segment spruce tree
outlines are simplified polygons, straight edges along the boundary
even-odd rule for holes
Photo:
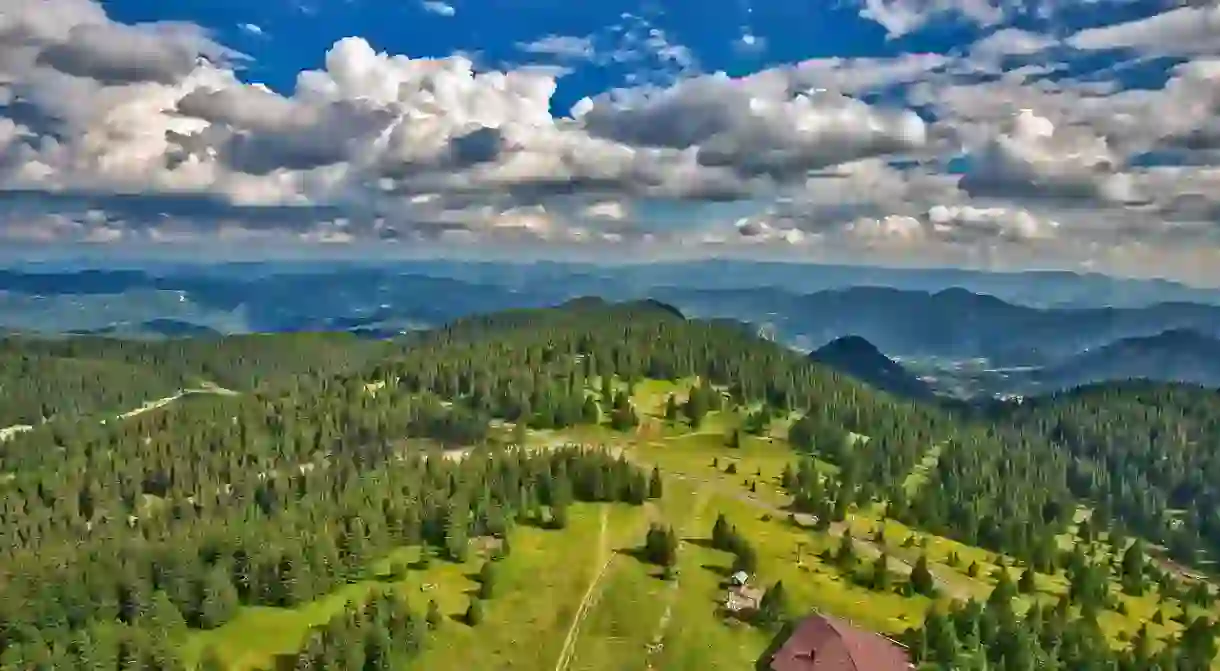
[[[495,565],[491,562],[484,562],[479,574],[479,599],[492,599],[496,592],[496,574]]]
[[[936,591],[936,584],[935,579],[930,570],[928,560],[926,554],[921,554],[913,567],[909,578],[912,588],[916,593],[928,596],[934,596]]]
[[[663,483],[661,473],[658,467],[654,467],[649,481],[648,492],[648,498],[653,499],[660,499],[663,495]]]
[[[466,624],[473,627],[477,626],[484,620],[484,607],[482,601],[478,599],[472,599],[469,604],[464,617]]]
[[[778,581],[766,590],[760,600],[757,616],[761,624],[765,626],[774,626],[783,622],[787,615],[788,609],[787,598],[782,581]]]

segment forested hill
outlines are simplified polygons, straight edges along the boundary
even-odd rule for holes
[[[379,366],[374,375],[383,381],[457,400],[457,407],[475,416],[522,420],[536,428],[562,427],[588,420],[584,391],[586,381],[614,375],[634,383],[648,378],[677,379],[698,375],[708,387],[691,391],[701,408],[718,400],[711,387],[723,389],[732,405],[762,405],[769,414],[801,413],[792,430],[792,443],[839,463],[841,484],[832,496],[840,509],[884,500],[894,516],[975,545],[1001,550],[1045,566],[1055,559],[1054,535],[1066,529],[1075,506],[1068,487],[1068,459],[1040,435],[960,418],[937,405],[904,400],[870,388],[783,347],[725,323],[683,319],[651,303],[606,304],[583,299],[565,309],[521,310],[461,321],[417,339],[402,358]],[[910,500],[901,482],[933,444],[940,450],[937,465],[927,476],[933,481]],[[623,395],[609,409],[612,423],[626,427],[638,421]],[[852,444],[851,434],[869,437]]]
[[[348,334],[305,334],[249,335],[209,338],[185,338],[154,341],[88,336],[53,338],[18,336],[0,337],[0,427],[22,424],[35,424],[47,418],[85,415],[129,410],[147,401],[171,396],[179,390],[210,384],[233,390],[253,390],[280,383],[287,383],[298,376],[330,375],[356,371],[390,351],[391,343],[363,340]]]
[[[1220,558],[1220,404],[1220,391],[1189,385],[1135,381],[1122,383],[1093,385],[1024,402],[998,414],[999,422],[1012,421],[1029,433],[1044,436],[1070,458],[1069,484],[1076,496],[1096,504],[1094,513],[1100,521],[1117,520],[1144,538],[1166,545],[1174,559],[1191,565],[1198,561],[1201,550],[1211,559]]]
[[[703,436],[712,412],[743,417],[725,442],[729,450],[748,432],[767,442],[770,422],[785,421],[783,442],[834,477],[789,472],[783,483],[796,512],[813,513],[818,534],[866,509],[919,530],[999,552],[1031,575],[1064,576],[1070,592],[1053,611],[1040,605],[1019,617],[1001,577],[982,617],[973,602],[955,613],[953,622],[983,624],[959,634],[934,616],[921,634],[922,648],[951,668],[1029,670],[1040,659],[1046,668],[1149,670],[1143,652],[1114,652],[1100,632],[1096,612],[1115,603],[1105,584],[1112,568],[1080,545],[1066,551],[1059,543],[1080,507],[1093,508],[1097,522],[1169,542],[1185,564],[1205,558],[1179,536],[1212,551],[1216,506],[1216,399],[1187,388],[1125,387],[1086,390],[974,418],[872,389],[730,324],[692,320],[656,302],[613,304],[584,298],[559,308],[513,311],[467,319],[390,344],[329,335],[288,335],[138,343],[94,338],[53,341],[5,340],[3,355],[31,362],[25,374],[5,378],[7,395],[40,370],[71,363],[76,386],[33,385],[29,403],[56,418],[0,443],[0,669],[131,669],[232,671],[217,651],[203,651],[196,635],[233,621],[242,605],[293,608],[367,579],[372,562],[403,546],[424,546],[425,554],[462,563],[474,537],[506,543],[517,523],[563,530],[572,502],[619,502],[636,507],[660,495],[659,477],[629,458],[594,449],[505,450],[529,430],[561,438],[586,427],[626,448],[679,425]],[[286,663],[292,668],[402,668],[418,656],[433,627],[433,609],[375,591],[311,633]],[[183,385],[198,380],[257,393],[187,399],[123,421],[74,420],[79,404],[114,405],[120,390]],[[1162,656],[1166,663],[1213,658],[1209,619],[1200,616]],[[659,379],[678,391],[644,408],[636,390]],[[430,458],[436,447],[488,448],[479,459]],[[959,667],[952,658],[962,646],[987,653],[984,666]],[[1144,584],[1142,554],[1122,566],[1131,587]],[[1138,509],[1149,495],[1163,499],[1150,518]],[[90,386],[85,364],[98,367],[101,390]],[[1161,668],[1202,670],[1195,660]],[[1186,532],[1157,535],[1178,523]]]

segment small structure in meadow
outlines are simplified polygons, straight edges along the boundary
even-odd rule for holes
[[[741,587],[747,585],[750,576],[745,571],[737,571],[730,576],[730,584],[735,587]]]
[[[729,616],[743,616],[757,611],[763,595],[763,590],[749,587],[748,585],[731,585],[726,593],[723,606]]]

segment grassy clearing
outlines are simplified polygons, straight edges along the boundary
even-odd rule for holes
[[[641,604],[642,608],[630,608],[628,599],[617,595],[600,606],[595,617],[603,625],[589,631],[573,669],[596,671],[615,669],[660,669],[680,671],[731,670],[750,668],[765,649],[770,635],[742,623],[724,618],[719,611],[723,581],[733,560],[731,555],[705,547],[719,507],[718,499],[707,486],[688,481],[670,480],[659,510],[659,520],[673,526],[683,541],[679,550],[678,579],[672,583],[661,580],[657,568],[632,559],[621,564],[610,591],[637,589],[646,598],[629,600]]]
[[[744,435],[740,448],[728,448],[728,434],[742,423],[742,410],[711,413],[696,433],[684,425],[658,421],[670,393],[682,400],[694,379],[677,382],[644,381],[637,385],[634,401],[642,414],[653,419],[648,431],[620,433],[603,426],[527,433],[527,444],[542,447],[566,442],[626,447],[628,456],[641,464],[657,465],[666,477],[664,498],[641,508],[608,506],[606,543],[614,555],[575,634],[564,671],[701,671],[751,668],[770,641],[770,634],[722,616],[723,583],[734,557],[706,546],[716,515],[722,513],[752,542],[759,555],[758,585],[784,581],[794,615],[819,609],[871,629],[895,635],[919,623],[931,602],[927,598],[866,589],[817,555],[838,545],[837,536],[801,528],[767,506],[782,507],[790,500],[780,487],[780,473],[800,460],[784,439],[790,419],[774,422],[767,438]],[[521,527],[513,533],[513,554],[502,564],[496,597],[487,603],[486,621],[475,630],[458,621],[470,601],[481,559],[458,565],[437,561],[390,583],[420,611],[434,598],[447,618],[418,663],[420,669],[487,668],[551,671],[555,666],[574,617],[603,556],[599,505],[576,505],[564,532]],[[933,571],[953,592],[984,600],[994,586],[1001,556],[883,519],[870,509],[850,513],[845,525],[856,538],[862,571],[882,547],[892,556],[891,570],[926,553]],[[194,636],[189,647],[194,655],[206,644],[214,645],[235,671],[268,669],[276,654],[295,651],[310,626],[321,623],[379,583],[368,580],[298,609],[249,608],[223,629]],[[1127,613],[1101,613],[1101,626],[1117,646],[1160,610],[1165,623],[1148,625],[1159,638],[1180,631],[1177,605],[1152,593],[1138,597],[1119,595]],[[677,583],[661,580],[658,568],[641,563],[630,551],[640,545],[649,520],[673,525],[682,539]],[[1038,577],[1038,593],[1020,600],[1052,603],[1068,589],[1063,573]],[[910,494],[922,485],[940,453],[933,447],[903,483]],[[403,547],[391,558],[412,563],[419,550]],[[1059,540],[1066,549],[1079,542],[1074,530]],[[971,563],[979,564],[977,577],[966,574]],[[818,463],[823,472],[834,475],[833,465]],[[374,571],[388,568],[389,557]]]
[[[186,649],[188,662],[197,658],[204,648],[212,646],[233,671],[243,671],[271,668],[276,655],[291,653],[298,649],[311,627],[323,624],[335,614],[342,611],[347,602],[364,600],[373,588],[387,583],[377,580],[368,580],[346,586],[323,598],[294,609],[259,607],[244,607],[237,617],[219,629],[195,634],[188,640]],[[478,562],[472,558],[466,565],[435,561],[427,571],[412,571],[397,581],[390,582],[396,591],[418,608],[424,607],[428,599],[435,599],[445,612],[455,612],[466,605],[465,591],[476,587],[466,576],[478,570]],[[401,548],[372,568],[375,574],[384,570],[390,561],[415,562],[419,557],[419,548]],[[425,591],[424,585],[434,586]]]
[[[719,413],[720,421],[696,434],[675,432],[636,445],[631,454],[640,460],[661,466],[662,471],[714,486],[718,503],[745,532],[758,544],[766,580],[783,578],[798,608],[819,608],[882,631],[896,633],[921,620],[929,601],[920,597],[908,598],[893,594],[880,594],[849,583],[835,567],[826,566],[813,555],[838,540],[831,535],[793,529],[783,518],[762,522],[765,512],[741,498],[748,494],[771,505],[783,506],[789,499],[779,487],[779,473],[798,459],[774,429],[770,441],[748,437],[740,449],[728,448],[726,438],[738,413]],[[881,545],[896,562],[914,563],[922,553],[927,555],[934,573],[952,593],[984,600],[994,586],[999,565],[1014,566],[1013,561],[982,549],[916,530],[893,520],[881,520],[875,509],[855,511],[846,521],[854,537],[872,540],[878,526],[884,529]],[[1117,585],[1111,586],[1126,612],[1104,611],[1099,617],[1103,629],[1115,645],[1121,645],[1160,609],[1165,624],[1149,624],[1150,631],[1159,638],[1178,632],[1182,626],[1171,619],[1180,608],[1152,593],[1137,597],[1120,594]],[[1067,591],[1067,578],[1062,572],[1052,576],[1038,575],[1038,594],[1020,599],[1023,605],[1034,599],[1050,604]],[[937,462],[940,448],[936,445],[924,457],[903,483],[909,495],[918,491]],[[1064,550],[1072,548],[1078,541],[1074,528],[1059,541]],[[876,556],[876,550],[863,543],[857,547],[864,562]],[[795,566],[796,546],[804,542],[804,567]],[[1074,527],[1090,513],[1086,508],[1077,512]],[[978,576],[967,575],[970,564],[978,563]],[[1098,560],[1105,556],[1099,543],[1093,553]],[[736,464],[736,474],[724,473],[729,463]],[[902,542],[913,535],[915,544],[904,548]],[[833,474],[834,466],[820,463],[824,471]],[[1014,581],[1019,575],[1018,569],[1009,569]],[[749,492],[749,483],[756,481],[756,492]],[[712,468],[712,458],[718,459],[719,468]],[[852,436],[857,441],[867,437]]]
[[[912,499],[927,480],[932,469],[936,468],[942,448],[941,444],[935,444],[930,447],[928,451],[903,482],[903,488],[908,500]]]
[[[600,521],[595,506],[579,506],[580,512],[562,533],[521,529],[514,535],[512,556],[505,560],[499,577],[501,593],[488,602],[485,623],[474,629],[455,621],[449,622],[436,634],[418,663],[420,668],[453,669],[474,668],[521,669],[541,670],[553,668],[580,603],[590,582],[601,566]],[[607,540],[611,548],[630,547],[640,528],[643,510],[616,506],[610,509]]]
[[[737,499],[718,496],[716,505],[734,525],[754,543],[759,555],[760,578],[768,584],[782,579],[798,613],[814,609],[831,613],[878,631],[899,633],[921,621],[931,601],[923,597],[905,597],[898,594],[873,591],[852,583],[839,568],[825,563],[818,555],[823,551],[837,547],[838,539],[832,535],[798,528],[783,517],[769,515]]]
[[[704,481],[731,491],[749,492],[748,481],[757,483],[755,494],[760,498],[780,503],[787,501],[779,482],[784,468],[797,465],[797,457],[783,444],[752,436],[742,436],[740,448],[728,448],[725,436],[721,434],[698,433],[672,438],[646,441],[634,447],[631,455],[642,462],[658,466],[664,473],[677,474],[698,481]],[[727,473],[731,464],[735,469],[736,473]]]
[[[572,506],[568,528],[560,532],[519,526],[513,533],[513,553],[501,563],[497,597],[487,602],[486,622],[475,630],[459,621],[478,585],[474,580],[483,560],[475,555],[463,565],[434,560],[426,570],[412,570],[398,580],[376,579],[349,585],[328,596],[295,609],[255,607],[243,609],[238,617],[218,630],[194,634],[187,644],[187,660],[192,662],[206,646],[213,646],[233,671],[271,670],[276,655],[295,652],[312,626],[323,624],[349,601],[362,599],[376,586],[389,584],[420,612],[434,599],[447,617],[420,660],[420,668],[456,669],[461,668],[551,669],[577,607],[596,569],[600,531],[600,505],[580,504]],[[643,509],[615,504],[607,509],[607,539],[612,547],[629,547],[638,535],[645,514]],[[414,562],[419,556],[418,548],[402,548],[372,567],[374,574],[385,573],[391,560]]]

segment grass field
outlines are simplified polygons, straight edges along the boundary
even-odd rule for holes
[[[188,659],[194,659],[205,646],[213,646],[234,671],[271,669],[275,656],[296,651],[311,626],[320,625],[342,610],[346,602],[363,598],[375,586],[389,584],[420,612],[434,599],[448,620],[435,633],[421,661],[421,668],[454,669],[470,668],[543,669],[554,663],[573,615],[595,570],[600,549],[629,548],[642,537],[645,508],[579,504],[572,506],[568,527],[561,531],[521,527],[514,531],[512,554],[501,562],[496,597],[487,602],[486,623],[476,630],[458,621],[478,585],[474,580],[484,560],[474,553],[465,565],[436,560],[425,570],[412,570],[399,580],[386,581],[374,579],[348,586],[327,597],[295,609],[245,608],[235,620],[214,631],[196,634],[188,644]],[[392,560],[414,562],[420,554],[418,548],[404,548],[374,565],[373,574],[385,574]],[[603,515],[606,521],[604,538],[601,531]]]
[[[634,402],[652,426],[639,432],[619,433],[604,427],[529,432],[526,443],[537,448],[568,442],[613,446],[641,465],[659,467],[665,477],[664,497],[641,507],[581,504],[573,507],[568,529],[558,531],[521,527],[513,531],[513,553],[502,562],[496,597],[488,601],[485,622],[474,629],[461,622],[483,559],[475,555],[464,566],[434,560],[426,570],[415,570],[389,583],[420,612],[432,598],[449,618],[432,636],[418,668],[443,670],[473,668],[549,671],[702,671],[752,668],[769,643],[772,634],[725,617],[718,608],[733,556],[710,548],[708,538],[717,515],[722,513],[756,547],[760,568],[753,580],[762,587],[783,580],[794,615],[822,610],[877,631],[896,634],[920,623],[931,602],[927,597],[872,591],[817,555],[838,545],[838,536],[800,527],[779,510],[789,502],[779,483],[782,471],[800,461],[785,440],[788,420],[776,421],[766,437],[744,436],[739,448],[729,447],[727,437],[745,413],[731,410],[711,414],[697,432],[682,424],[662,426],[665,398],[672,393],[682,400],[694,379],[677,383],[648,381],[637,384]],[[876,517],[873,507],[851,512],[844,526],[858,540],[860,566],[847,569],[864,571],[884,546],[895,572],[926,553],[935,576],[954,594],[983,599],[991,592],[1001,556]],[[235,671],[269,669],[276,654],[294,651],[308,630],[382,582],[375,579],[345,587],[337,593],[298,609],[246,608],[237,619],[219,630],[195,635],[188,646],[191,654],[213,644]],[[1127,613],[1108,611],[1099,616],[1103,629],[1118,646],[1161,609],[1166,624],[1149,626],[1158,637],[1181,629],[1171,618],[1179,608],[1152,593],[1139,597],[1120,596]],[[671,524],[681,539],[676,580],[666,580],[630,552],[642,543],[648,522]],[[1065,575],[1038,576],[1039,593],[1020,599],[1052,602],[1068,588]],[[939,454],[932,446],[903,484],[910,493],[923,485]],[[391,559],[413,562],[419,549],[403,548],[373,567],[372,574],[384,573]],[[834,478],[835,466],[818,462],[819,469]],[[1069,533],[1059,540],[1065,548],[1079,540]],[[981,567],[977,577],[966,574],[972,562]]]

